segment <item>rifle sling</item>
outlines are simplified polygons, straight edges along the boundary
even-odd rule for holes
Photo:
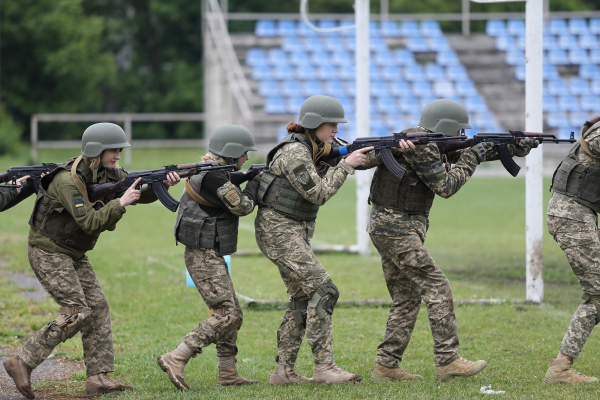
[[[210,207],[216,207],[216,206],[212,204],[205,199],[194,190],[189,182],[190,178],[188,176],[185,181],[184,186],[186,191],[197,203]]]
[[[79,164],[83,158],[81,154],[74,162],[71,168],[71,175],[74,182],[77,188],[81,193],[87,202],[92,204],[92,206],[101,201],[100,200],[93,202],[90,201],[88,195],[87,190],[82,182],[77,175],[76,171]],[[100,183],[106,183],[106,173],[101,179]]]

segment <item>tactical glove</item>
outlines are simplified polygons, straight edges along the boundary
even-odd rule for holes
[[[530,138],[525,138],[520,141],[519,145],[514,147],[513,154],[518,157],[524,157],[528,155],[532,148],[537,148],[539,144],[539,142]]]
[[[486,161],[486,153],[489,151],[493,149],[494,145],[493,143],[486,142],[482,143],[479,143],[469,149],[473,152],[479,163]]]

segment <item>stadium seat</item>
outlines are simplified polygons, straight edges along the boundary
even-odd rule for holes
[[[379,51],[374,53],[371,58],[373,64],[381,66],[386,66],[395,65],[394,55],[391,51],[386,49],[385,51]]]
[[[444,69],[439,65],[435,63],[428,63],[425,67],[425,77],[430,81],[440,81],[445,80],[447,79],[445,73]]]
[[[418,82],[413,82],[411,85],[412,94],[413,96],[422,97],[426,97],[424,96],[430,97],[434,95],[431,86],[429,82],[425,81],[416,81]]]
[[[589,31],[588,28],[586,20],[583,18],[571,18],[568,23],[568,32],[574,35],[583,35],[588,34]]]
[[[277,133],[277,140],[278,142],[282,140],[288,134],[286,125],[282,125],[278,128]]]
[[[433,83],[433,91],[436,96],[440,98],[446,98],[457,95],[454,86],[452,82],[446,81],[439,81]]]
[[[495,19],[489,19],[486,23],[486,35],[494,37],[504,35],[506,34],[506,28],[505,23],[503,20]]]
[[[544,34],[543,37],[543,49],[546,50],[552,50],[557,48],[557,44],[554,35],[548,35]]]
[[[289,97],[296,96],[301,94],[301,90],[300,85],[297,80],[289,80],[281,82],[281,94],[284,96]]]
[[[438,21],[434,20],[424,20],[422,21],[421,22],[421,35],[425,37],[432,37],[443,36],[443,34]]]
[[[596,78],[597,79],[593,79],[590,84],[590,91],[595,95],[600,96],[600,79]]]
[[[514,65],[512,66],[520,65],[525,63],[525,56],[523,51],[517,50],[510,50],[505,53],[505,62],[509,65]],[[565,57],[566,59],[566,54]]]
[[[420,120],[420,114],[421,110],[417,111],[419,112],[408,113],[404,115],[404,119],[407,126],[411,127],[415,127],[419,124]]]
[[[405,93],[403,97],[400,97],[397,101],[398,108],[404,113],[420,113],[422,109],[418,106],[416,98],[409,93]]]
[[[507,23],[506,30],[509,35],[516,36],[525,36],[525,24],[524,20],[518,19],[512,19],[507,21]]]
[[[557,135],[556,133],[557,138],[562,139],[569,139],[570,137],[571,132],[573,132],[576,139],[578,139],[579,133],[578,133],[581,129],[577,126],[573,126],[575,127],[562,127],[557,129]]]
[[[469,80],[465,80],[467,81],[460,81],[456,83],[456,93],[461,96],[468,97],[477,96],[478,94],[477,90],[473,82]]]
[[[381,77],[386,81],[394,81],[403,80],[402,72],[399,66],[387,66],[382,68],[381,73]]]
[[[415,65],[416,61],[412,52],[406,49],[404,49],[400,48],[393,51],[394,57],[396,62],[401,66],[408,66]]]
[[[307,64],[303,64],[296,67],[295,72],[295,78],[301,80],[307,80],[314,79],[316,74],[316,73],[315,69],[311,66]]]
[[[422,67],[420,65],[416,64],[415,65],[409,66],[404,68],[404,75],[405,79],[412,82],[413,81],[423,81],[425,78],[422,71]]]
[[[581,49],[596,49],[600,48],[600,45],[597,39],[597,35],[587,34],[579,36],[578,44]]]
[[[450,66],[457,66],[461,64],[459,59],[455,51],[451,49],[450,50],[446,50],[437,52],[436,57],[436,61],[439,65]]]
[[[287,98],[285,102],[285,108],[287,113],[294,113],[292,114],[298,113],[302,105],[302,104],[306,98],[305,96],[296,96],[288,98]]]
[[[342,41],[343,47],[344,50],[353,52],[355,51],[356,41],[354,37],[346,36],[345,36]]]
[[[548,27],[548,31],[550,34],[557,35],[566,34],[564,33],[568,32],[568,28],[566,23],[564,19],[560,18],[553,18],[549,20]]]
[[[546,117],[546,124],[551,128],[569,128],[570,124],[567,117],[565,113],[560,112],[558,113],[548,113]]]
[[[335,20],[320,20],[317,25],[319,28],[324,29],[330,29],[335,28],[338,26]],[[337,36],[337,31],[333,31],[333,32],[326,33],[329,35],[333,35]]]
[[[339,97],[345,92],[345,89],[341,81],[335,80],[329,80],[325,82],[323,93],[326,95],[334,97],[338,99],[339,101]]]
[[[309,63],[310,63],[309,53],[308,53],[304,51],[297,50],[289,53],[289,59],[290,65],[294,66],[303,65]]]
[[[596,64],[600,64],[600,49],[593,49],[589,51],[589,55],[590,63]]]
[[[338,76],[337,71],[335,67],[331,65],[323,65],[316,68],[316,78],[317,78],[324,81],[330,80],[337,79]]]
[[[412,20],[405,20],[400,23],[401,29],[400,27],[401,35],[401,36],[408,37],[420,37],[420,32],[419,25],[416,21]]]
[[[288,65],[277,65],[272,68],[272,76],[274,79],[281,80],[290,80],[294,78],[294,72],[292,68]]]
[[[287,37],[291,37],[296,35],[296,25],[295,21],[291,20],[279,20],[277,23],[277,36]]]
[[[399,114],[387,114],[384,118],[384,122],[387,129],[388,129],[392,132],[399,132],[407,127],[405,124],[404,118]]]
[[[387,86],[387,84],[383,81],[379,80],[375,80],[371,82],[370,87],[370,92],[371,96],[378,97],[387,97],[389,96],[389,92]]]
[[[546,112],[560,112],[560,108],[559,108],[554,96],[548,95],[544,95],[543,98],[543,111]]]
[[[557,69],[556,68],[553,64],[544,64],[543,67],[543,76],[544,80],[560,79],[560,76]]]
[[[513,36],[498,36],[496,39],[495,44],[495,48],[499,51],[506,51],[514,49],[516,46],[515,42],[512,37]]]
[[[548,53],[547,60],[550,64],[559,65],[567,65],[569,64],[569,60],[565,51],[566,50],[559,49],[555,49],[553,50],[549,50]]]
[[[286,113],[286,105],[284,99],[281,97],[267,97],[265,100],[264,109],[265,113],[270,114],[281,114]]]
[[[590,112],[594,112],[598,113],[598,110],[600,110],[600,104],[599,97],[595,95],[588,95],[586,96],[582,96],[580,100],[580,106],[582,110]]]
[[[572,95],[561,95],[563,96],[558,96],[558,105],[561,110],[561,111],[570,112],[576,112],[581,111],[579,104],[576,97]]]
[[[347,81],[344,83],[345,93],[343,93],[347,96],[352,97],[356,97],[356,88],[355,81],[353,80],[349,81]]]
[[[334,51],[336,52],[331,53],[330,59],[333,64],[338,66],[349,65],[354,65],[355,61],[354,58],[352,54],[346,51],[342,51],[340,47],[339,51]]]
[[[520,81],[525,81],[526,77],[526,69],[525,65],[517,65],[515,68],[515,78]]]
[[[349,115],[353,115],[355,112],[355,105],[354,101],[349,98],[350,97],[338,95],[336,97],[340,102],[344,108],[344,112],[348,119],[350,123],[350,120]],[[344,124],[340,124],[339,126],[346,125]]]
[[[355,69],[352,64],[345,64],[338,68],[338,70],[339,78],[343,80],[354,80],[356,75],[355,70]]]
[[[280,95],[280,92],[279,87],[276,81],[268,80],[267,81],[263,81],[259,82],[258,94],[263,97],[271,97]]]
[[[590,61],[586,50],[578,49],[568,50],[568,58],[570,63],[574,65],[583,64],[588,64]]]
[[[376,21],[370,20],[369,23],[369,33],[370,37],[379,37],[381,36],[380,27],[379,23]]]
[[[277,35],[275,22],[272,20],[258,20],[255,26],[255,35],[261,37],[273,37]]]
[[[380,97],[376,99],[375,104],[376,109],[379,113],[386,114],[391,114],[398,113],[399,110],[395,102],[394,98],[390,97]]]
[[[426,42],[428,43],[429,49],[431,51],[437,52],[442,51],[452,50],[447,40],[444,36],[436,36],[432,37],[426,38]]]
[[[386,43],[383,39],[382,37],[378,36],[376,37],[371,37],[369,41],[370,46],[370,50],[373,52],[378,52],[389,51],[389,49]]]
[[[446,76],[453,81],[457,81],[470,80],[470,79],[466,71],[465,67],[459,64],[459,65],[448,66],[446,70]]]
[[[578,49],[578,43],[575,36],[573,35],[568,34],[564,34],[559,36],[558,37],[558,42],[557,44],[559,49],[569,50]]]
[[[516,38],[515,43],[515,47],[519,50],[525,51],[526,47],[526,41],[527,37],[525,36],[520,36]]]
[[[341,30],[338,32],[341,36],[350,37],[354,37],[355,35],[355,29],[354,28],[350,29]],[[339,26],[342,27],[349,26],[353,26],[355,23],[354,19],[350,19],[348,20],[340,20],[339,22]]]
[[[246,54],[245,61],[246,65],[254,67],[254,66],[265,65],[267,64],[267,60],[266,51],[262,48],[250,48]]]
[[[600,34],[600,18],[591,18],[589,21],[589,32],[592,34]]]
[[[577,96],[584,96],[590,94],[589,88],[587,80],[578,77],[574,77],[569,80],[568,86],[570,94]]]
[[[469,113],[485,113],[489,112],[484,100],[481,96],[477,95],[477,96],[466,97],[464,103],[465,107]]]
[[[273,79],[272,75],[271,74],[271,69],[269,66],[265,64],[266,65],[261,65],[252,67],[251,78],[254,80],[260,81],[265,80],[269,80]]]
[[[304,96],[309,97],[315,95],[319,95],[323,93],[323,89],[320,81],[316,80],[306,80],[301,86],[301,95]]]
[[[582,126],[584,122],[588,120],[589,116],[590,115],[586,112],[574,112],[570,113],[568,118],[571,125],[572,126]]]
[[[599,77],[600,77],[598,66],[595,64],[583,64],[579,66],[579,77],[583,79],[593,79]]]
[[[293,52],[300,51],[302,48],[302,44],[300,40],[297,36],[286,36],[284,37],[283,38],[282,45],[282,49],[289,52]]]
[[[383,37],[399,37],[400,35],[400,30],[396,21],[391,20],[387,20],[381,22],[380,30]]]
[[[339,36],[335,35],[337,36],[326,36],[322,38],[322,44],[324,49],[330,52],[333,52],[341,50],[343,48],[343,44],[342,40]]]
[[[403,80],[398,80],[400,81],[395,81],[390,84],[390,92],[393,96],[398,97],[404,97],[409,96],[411,92],[410,87],[407,82]]]
[[[379,72],[379,67],[375,65],[370,65],[369,72],[370,78],[372,81],[375,80],[381,80],[380,71]]]
[[[319,35],[316,31],[307,25],[304,21],[301,20],[297,22],[296,33],[298,36],[305,37],[318,37]],[[312,24],[315,24],[315,21],[311,21]]]
[[[288,63],[287,55],[285,51],[284,51],[280,48],[272,48],[267,51],[267,57],[268,63],[272,66],[276,66],[287,65]]]
[[[562,79],[554,79],[556,80],[551,80],[547,82],[546,86],[548,94],[552,95],[553,96],[564,95],[569,93],[568,88],[564,80]]]
[[[302,37],[300,40],[301,45],[300,50],[307,51],[305,52],[325,51],[325,50],[319,37]]]
[[[418,98],[418,104],[421,109],[423,109],[426,105],[432,101],[436,100],[438,98],[435,96],[423,96]]]
[[[309,58],[310,61],[313,66],[317,66],[328,65],[330,64],[330,57],[328,52],[324,51],[315,51],[310,53]]]
[[[429,46],[422,37],[418,36],[407,37],[407,42],[406,46],[410,51],[415,52],[427,52],[431,51]]]

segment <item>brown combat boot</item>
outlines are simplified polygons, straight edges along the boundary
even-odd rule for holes
[[[399,367],[395,368],[388,368],[380,365],[376,363],[372,373],[372,379],[375,381],[402,380],[425,380],[422,376],[410,373],[406,371]]]
[[[240,385],[257,384],[260,382],[256,380],[249,380],[239,375],[235,364],[238,360],[233,357],[219,357],[219,373],[217,381],[217,385],[225,386],[236,385]]]
[[[177,347],[172,351],[162,355],[157,358],[157,363],[163,371],[167,373],[171,381],[176,388],[182,391],[187,391],[191,388],[185,381],[184,370],[187,363],[194,353],[187,354]]]
[[[276,364],[276,366],[273,372],[270,376],[269,385],[288,385],[308,383],[312,382],[312,379],[295,373],[294,367],[280,364]]]
[[[544,383],[565,383],[569,384],[586,383],[596,383],[600,380],[594,377],[589,377],[582,374],[571,367],[572,364],[570,360],[566,359],[553,359],[543,380]]]
[[[362,376],[358,374],[352,374],[344,370],[338,366],[334,363],[329,363],[327,364],[316,364],[315,367],[313,377],[313,382],[317,384],[326,383],[334,384],[347,383],[361,382]]]
[[[35,395],[32,390],[31,385],[31,368],[17,355],[5,360],[3,364],[6,371],[13,380],[19,392],[28,399],[35,399]]]
[[[95,375],[94,375],[87,378],[85,386],[85,394],[89,395],[96,394],[106,394],[115,392],[119,392],[127,390],[133,390],[133,386],[124,385],[118,382],[113,380],[105,373],[100,373]]]
[[[480,360],[473,362],[467,360],[461,357],[460,357],[451,363],[443,366],[436,366],[436,379],[442,381],[449,381],[456,377],[468,377],[478,373],[485,369],[487,365],[486,361]]]

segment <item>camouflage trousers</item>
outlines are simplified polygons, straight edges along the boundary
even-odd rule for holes
[[[75,260],[64,254],[46,252],[38,248],[29,246],[28,253],[30,264],[37,278],[44,288],[61,307],[74,307],[86,309],[91,309],[91,314],[79,326],[71,325],[72,329],[65,338],[65,326],[69,328],[69,323],[75,322],[76,316],[68,315],[61,315],[56,319],[50,322],[30,338],[18,353],[22,360],[33,369],[44,361],[58,344],[72,336],[80,330],[83,346],[83,354],[87,377],[101,373],[109,373],[114,371],[114,358],[111,323],[109,305],[87,256]]]
[[[449,281],[433,260],[417,234],[402,236],[389,236],[370,234],[372,242],[380,253],[385,280],[392,299],[384,340],[378,347],[377,363],[388,368],[396,368],[410,340],[422,302],[426,303],[434,344],[434,363],[439,366],[449,364],[458,357],[459,337]]]
[[[584,293],[591,295],[600,295],[600,232],[597,227],[597,216],[595,221],[584,222],[556,216],[548,215],[547,221],[548,230],[564,252],[570,265],[580,284]],[[573,316],[571,322],[560,346],[560,352],[575,359],[578,357],[596,323],[597,310],[594,305],[589,304],[580,304]]]
[[[315,222],[296,221],[282,215],[266,207],[260,207],[255,222],[256,241],[260,249],[278,268],[291,302],[308,302],[319,288],[330,281],[328,273],[313,253],[310,244],[314,232]],[[305,324],[299,327],[293,316],[292,311],[288,310],[282,318],[282,322],[277,332],[278,353],[275,360],[279,364],[294,366],[305,334],[313,354],[314,364],[333,363],[334,359],[332,329],[333,325],[331,315],[326,313],[323,319],[319,318],[314,307],[310,307],[301,311]]]
[[[202,353],[203,348],[215,343],[218,357],[224,357],[235,356],[239,352],[236,344],[238,332],[243,322],[243,313],[235,293],[232,281],[225,260],[212,249],[202,250],[186,247],[184,255],[186,267],[200,294],[209,308],[213,310],[213,314],[206,320],[199,323],[183,340],[195,353]]]

